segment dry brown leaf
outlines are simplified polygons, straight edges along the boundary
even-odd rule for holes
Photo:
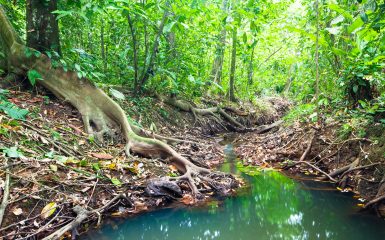
[[[17,216],[21,215],[23,212],[23,210],[21,208],[15,207],[12,209],[12,213]]]
[[[169,165],[169,169],[174,172],[177,172],[179,170],[173,165]]]
[[[92,188],[90,187],[86,187],[81,190],[80,191],[84,193],[85,192],[86,192]]]
[[[113,156],[109,154],[103,153],[91,153],[91,156],[95,157],[95,158],[107,160],[113,159]]]
[[[185,194],[181,200],[181,202],[187,205],[193,205],[195,202],[194,198],[190,195],[189,194]]]
[[[142,211],[147,210],[147,207],[143,202],[135,201],[134,206],[135,204],[135,211],[138,212]]]

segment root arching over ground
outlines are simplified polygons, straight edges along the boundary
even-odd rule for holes
[[[68,102],[78,110],[82,117],[84,123],[85,131],[90,134],[101,140],[107,136],[122,135],[126,143],[125,151],[127,155],[132,153],[147,157],[160,157],[175,165],[182,175],[173,179],[169,178],[168,180],[186,181],[190,187],[193,195],[198,198],[200,193],[197,187],[196,178],[205,182],[215,190],[224,190],[227,186],[214,187],[218,174],[214,174],[208,169],[197,166],[180,154],[176,152],[173,148],[162,140],[169,140],[173,141],[176,139],[169,139],[158,136],[153,136],[144,130],[130,124],[125,113],[120,106],[101,90],[97,88],[88,80],[83,78],[79,79],[75,72],[66,72],[61,68],[53,68],[51,61],[45,54],[38,54],[27,57],[25,51],[34,52],[34,50],[26,47],[19,39],[8,20],[4,11],[0,5],[0,37],[3,49],[7,52],[8,67],[8,72],[23,75],[29,70],[34,69],[42,76],[42,80],[38,80],[38,84],[46,88],[59,98]],[[206,114],[202,111],[197,111],[201,114]],[[226,174],[221,176],[226,179]],[[219,108],[216,109],[222,114]]]

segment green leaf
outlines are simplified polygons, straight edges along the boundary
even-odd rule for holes
[[[25,120],[26,115],[30,112],[28,110],[19,108],[15,105],[13,103],[7,102],[3,101],[5,102],[0,102],[0,111],[2,111],[12,118],[18,120]]]
[[[353,92],[356,93],[358,92],[358,85],[354,85],[353,88]]]
[[[330,28],[326,28],[324,29],[330,33],[330,34],[334,35],[338,35],[340,33],[341,29],[341,27],[334,27]]]
[[[115,178],[112,178],[110,179],[112,183],[116,186],[119,186],[119,188],[122,184],[119,179]]]
[[[79,166],[83,167],[87,166],[88,163],[87,160],[82,160],[79,162]]]
[[[364,23],[367,23],[368,21],[368,17],[366,13],[365,12],[361,12],[363,13],[360,13],[360,17]]]
[[[94,163],[93,162],[92,167],[95,171],[99,171],[100,169],[100,164],[98,163]]]
[[[339,13],[345,17],[347,19],[353,20],[353,18],[351,14],[339,6],[340,5],[334,4],[330,4],[328,5],[329,9],[333,10]]]
[[[343,15],[339,15],[339,16],[335,18],[331,21],[331,25],[335,25],[344,21],[345,19]]]
[[[174,26],[176,22],[177,21],[173,21],[173,22],[167,24],[164,28],[163,33],[167,33],[171,32],[171,31]]]
[[[37,71],[33,69],[32,69],[28,71],[27,75],[30,82],[33,87],[36,83],[36,80],[43,80],[42,76]]]
[[[363,26],[364,23],[362,19],[361,18],[357,18],[348,28],[347,30],[349,34],[353,33],[356,30],[362,26]]]
[[[43,219],[46,219],[54,214],[56,210],[57,204],[54,202],[52,202],[48,204],[42,209],[40,217]]]
[[[33,51],[29,48],[25,48],[24,53],[27,58],[29,58],[33,55]]]
[[[119,100],[125,100],[125,95],[121,92],[112,88],[110,88],[109,91],[112,96]]]
[[[12,158],[21,158],[19,157],[23,156],[21,152],[18,151],[17,147],[9,147],[11,148],[6,148],[2,151],[6,154],[7,157]]]
[[[243,42],[246,43],[247,43],[247,34],[245,33],[243,33]]]

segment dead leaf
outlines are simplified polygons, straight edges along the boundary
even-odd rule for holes
[[[181,200],[181,202],[187,205],[193,205],[195,202],[194,198],[190,195],[189,194],[185,194]]]
[[[23,212],[24,211],[20,208],[15,207],[15,208],[12,209],[12,213],[17,216],[21,215]]]
[[[85,192],[86,192],[92,188],[90,187],[86,187],[81,190],[80,191],[84,193]]]
[[[95,158],[107,160],[113,159],[113,156],[109,154],[103,153],[91,153],[91,156],[95,157]]]
[[[169,169],[174,172],[177,172],[179,170],[173,165],[169,165]]]
[[[37,221],[35,220],[34,220],[33,224],[35,227],[39,227],[39,225]]]
[[[51,202],[45,206],[42,210],[40,215],[42,219],[46,219],[52,215],[56,210],[57,204],[55,202]]]
[[[55,165],[51,164],[52,165],[49,165],[50,168],[53,172],[57,172],[58,168],[57,165]]]
[[[147,210],[147,206],[142,202],[136,201],[134,203],[136,213],[137,212],[138,212],[142,211]]]
[[[43,136],[39,136],[40,139],[43,144],[49,144],[49,143]]]

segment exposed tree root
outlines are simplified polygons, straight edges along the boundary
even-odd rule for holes
[[[207,169],[195,165],[187,159],[178,153],[166,143],[160,140],[171,142],[183,142],[183,140],[162,137],[148,132],[130,123],[121,107],[101,90],[97,88],[88,80],[83,78],[79,79],[75,72],[66,72],[61,68],[54,68],[51,63],[51,60],[44,54],[37,56],[26,57],[25,51],[35,51],[24,46],[15,33],[2,8],[0,6],[0,37],[7,52],[9,66],[11,66],[11,71],[18,74],[25,74],[28,70],[33,69],[37,71],[43,77],[37,83],[49,90],[56,96],[68,102],[78,110],[82,117],[86,133],[94,135],[97,139],[102,140],[106,137],[119,135],[120,132],[126,141],[125,151],[127,155],[133,153],[148,157],[160,157],[169,161],[183,174],[178,179],[187,181],[194,195],[198,198],[200,194],[194,179],[199,178],[204,181],[215,181],[210,177],[211,171]],[[184,109],[193,111],[196,115],[214,115],[214,113],[218,113],[228,121],[240,129],[245,127],[219,108],[203,109],[196,109],[191,107],[191,105],[183,105],[176,101],[177,105]],[[77,225],[95,211],[90,212],[78,207],[74,209],[77,212],[78,216],[70,226],[64,227],[57,233],[45,239],[54,239],[61,234]]]
[[[238,131],[241,132],[247,131],[251,131],[253,129],[249,129],[235,119],[223,110],[222,108],[218,107],[212,107],[203,109],[194,107],[193,105],[187,102],[180,100],[179,100],[174,97],[166,97],[158,95],[157,96],[158,98],[164,102],[183,111],[192,113],[194,117],[195,121],[200,121],[200,117],[198,116],[211,116],[218,124],[223,126],[224,125],[219,119],[218,115],[222,117],[224,119],[229,123],[228,126],[232,130]]]
[[[6,161],[5,163],[7,166],[5,170],[6,171],[5,182],[3,192],[3,196],[2,201],[0,207],[0,227],[1,227],[5,211],[6,208],[8,204],[9,193],[10,189],[10,175],[8,171],[9,171],[9,164],[8,166]]]
[[[272,129],[273,128],[280,126],[284,121],[282,120],[278,120],[280,121],[277,121],[271,124],[259,126],[255,129],[255,133],[260,134],[268,131]]]

